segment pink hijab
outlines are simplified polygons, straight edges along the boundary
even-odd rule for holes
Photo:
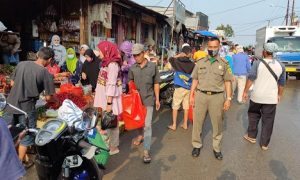
[[[98,44],[98,47],[100,51],[101,51],[104,57],[102,59],[102,67],[107,67],[111,62],[115,62],[119,64],[121,67],[121,58],[117,45],[108,41],[103,41]]]

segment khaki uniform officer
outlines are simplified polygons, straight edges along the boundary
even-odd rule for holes
[[[191,104],[194,105],[194,117],[192,139],[193,150],[192,155],[194,157],[198,157],[200,153],[200,149],[202,146],[202,141],[200,136],[202,132],[203,123],[206,117],[207,112],[209,113],[213,129],[213,150],[214,154],[217,159],[222,160],[223,157],[221,151],[221,144],[223,125],[223,112],[228,110],[230,106],[231,96],[231,86],[232,74],[229,65],[226,60],[223,59],[218,56],[218,52],[220,44],[219,40],[217,38],[211,39],[208,43],[208,48],[209,56],[197,62],[192,74],[193,82],[191,92],[195,96],[191,95],[190,100]],[[224,86],[228,97],[225,101],[224,90]]]

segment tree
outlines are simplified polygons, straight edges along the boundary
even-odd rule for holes
[[[215,29],[217,30],[224,30],[226,38],[227,37],[233,37],[234,35],[234,31],[231,25],[227,24],[226,26],[222,24]]]

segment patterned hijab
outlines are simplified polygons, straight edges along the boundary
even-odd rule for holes
[[[115,62],[119,64],[120,67],[121,65],[121,58],[117,45],[108,41],[103,41],[98,44],[98,47],[100,51],[101,51],[104,57],[102,59],[102,67],[107,67],[111,62]]]

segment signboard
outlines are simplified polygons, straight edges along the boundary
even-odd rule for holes
[[[142,14],[142,21],[147,22],[145,23],[156,24],[156,19],[154,17],[144,14]]]
[[[185,10],[186,12],[184,5],[181,1],[175,0],[174,3],[174,8],[176,21],[177,21],[183,24],[185,23]]]

